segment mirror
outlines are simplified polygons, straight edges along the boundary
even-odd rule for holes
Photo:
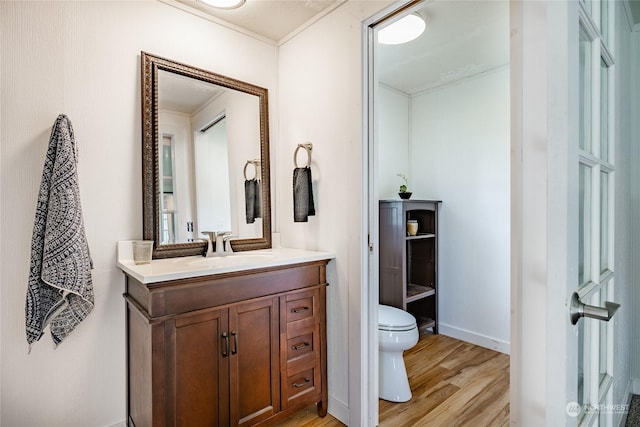
[[[143,239],[155,241],[153,258],[161,258],[204,254],[207,246],[203,232],[230,232],[233,237],[231,244],[234,251],[271,248],[269,143],[268,128],[268,93],[267,89],[194,67],[142,52],[141,57],[142,81],[143,203]]]

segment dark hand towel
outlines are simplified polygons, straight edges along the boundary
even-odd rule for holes
[[[56,346],[93,310],[93,291],[91,273],[92,263],[85,234],[80,202],[75,142],[71,123],[65,115],[60,115],[55,122],[49,141],[38,198],[32,238],[30,270],[26,300],[26,335],[29,346],[42,337],[44,328],[49,325],[53,341]]]
[[[255,222],[256,214],[255,216],[256,206],[256,190],[255,179],[251,179],[249,180],[245,180],[244,184],[245,194],[245,201],[246,223],[251,224]]]
[[[293,175],[293,186],[294,208],[294,222],[308,222],[308,216],[315,215],[312,184],[311,168],[307,167],[302,168],[295,168]]]
[[[257,218],[261,218],[262,216],[261,210],[262,212],[261,196],[262,192],[261,191],[261,181],[260,181],[256,179],[255,182],[255,191],[254,212],[254,217]]]

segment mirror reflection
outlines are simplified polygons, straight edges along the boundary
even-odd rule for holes
[[[235,237],[232,244],[234,251],[270,247],[270,219],[269,208],[268,167],[267,109],[266,90],[229,78],[143,53],[143,117],[143,133],[143,139],[149,139],[150,134],[158,136],[144,143],[144,195],[145,239],[151,232],[156,243],[154,257],[179,256],[203,252],[205,232],[228,233]],[[153,131],[146,129],[151,125],[157,126]],[[152,201],[154,213],[148,212]],[[149,171],[150,167],[154,170],[152,177]],[[145,105],[151,107],[148,114]],[[150,104],[148,97],[154,98]]]

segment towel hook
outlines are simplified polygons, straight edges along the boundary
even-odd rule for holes
[[[306,143],[302,144],[298,144],[298,145],[294,153],[294,163],[296,168],[298,168],[297,157],[298,151],[300,148],[304,148],[306,150],[307,154],[307,165],[304,167],[310,167],[311,163],[311,153],[313,145],[312,143]]]
[[[243,173],[245,180],[248,180],[247,175],[247,166],[251,164],[253,164],[255,169],[255,175],[253,179],[258,179],[259,173],[259,172],[258,168],[261,162],[257,159],[253,159],[255,160],[247,160],[244,167]]]

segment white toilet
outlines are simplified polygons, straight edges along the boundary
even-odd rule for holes
[[[394,402],[405,402],[410,400],[412,396],[408,380],[402,352],[411,348],[418,342],[419,335],[415,317],[407,312],[396,308],[384,305],[379,305],[378,310],[379,363],[379,398]]]

